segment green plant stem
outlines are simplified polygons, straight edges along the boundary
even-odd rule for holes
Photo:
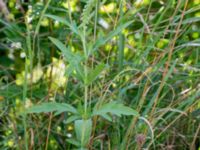
[[[94,43],[96,41],[97,27],[98,16],[99,6],[99,0],[96,0],[95,3],[96,3],[95,6],[95,10],[94,25],[94,36],[93,34],[94,38]],[[90,90],[91,89],[93,88],[93,84],[91,83],[90,87],[89,85],[89,90],[90,91],[89,94],[89,107],[91,107],[91,104],[92,95],[91,91],[93,90]],[[92,54],[91,55],[92,59],[91,62],[91,67],[93,70],[94,66],[94,61],[93,57],[94,58]]]
[[[99,4],[99,0],[94,1],[96,2],[95,9],[95,13],[94,26],[94,42],[96,39],[96,34],[97,28],[98,14]]]
[[[122,70],[124,59],[124,45],[125,37],[123,33],[122,32],[120,33],[119,34],[118,48],[119,52],[118,50],[118,56],[119,70],[120,72]],[[120,12],[119,10],[120,20],[123,16],[123,3],[124,5],[123,0],[121,0],[120,3]]]
[[[26,58],[25,67],[25,75],[23,87],[23,105],[25,109],[26,102],[27,88],[27,79],[28,69],[27,60]],[[23,120],[24,132],[25,146],[25,150],[28,150],[28,138],[26,130],[27,131],[26,116],[26,114],[23,115]]]
[[[48,0],[44,8],[41,13],[40,17],[35,30],[34,36],[33,40],[34,38],[34,41],[39,32],[41,23],[43,18],[44,18],[44,15],[51,1],[52,0]],[[33,45],[34,47],[34,42]]]
[[[85,85],[84,90],[84,112],[86,116],[87,112],[87,107],[88,103],[87,105],[88,95],[88,87],[89,86]],[[88,69],[85,69],[85,73],[86,71]],[[84,66],[84,68],[85,68],[85,67]]]
[[[25,19],[26,26],[27,32],[26,43],[28,51],[25,62],[25,73],[23,87],[23,105],[25,109],[26,101],[27,94],[28,82],[27,84],[28,76],[27,78],[28,74],[28,60],[30,60],[31,61],[30,63],[30,69],[31,71],[32,67],[31,63],[32,57],[31,42],[31,38],[29,26],[27,20]],[[28,150],[28,138],[26,130],[27,130],[26,118],[26,114],[24,114],[23,117],[24,134],[25,144],[25,150]]]
[[[70,22],[72,25],[72,21],[71,8],[70,1],[69,0],[67,1],[68,3],[68,11]]]
[[[44,17],[44,15],[51,1],[52,0],[48,0],[45,6],[44,7],[44,8],[41,13],[39,20],[35,29],[35,31],[33,37],[32,53],[32,58],[34,58],[34,54],[36,42],[36,38],[40,30],[41,23]],[[40,62],[40,58],[38,57],[39,62]],[[40,51],[37,52],[40,53]],[[32,74],[30,75],[32,76]],[[31,78],[32,81],[32,77]],[[38,55],[39,57],[39,54]]]
[[[44,15],[51,1],[52,0],[48,0],[44,8],[41,13],[40,17],[35,30],[33,38],[33,50],[34,48],[35,40],[37,35],[38,35],[40,28],[41,23],[43,18],[44,18]]]
[[[84,112],[85,118],[87,113],[87,109],[88,103],[87,105],[88,101],[88,89],[87,80],[88,76],[87,63],[88,56],[86,46],[86,34],[85,36],[86,32],[85,34],[86,30],[86,27],[83,27],[83,32],[82,41],[84,53],[85,58],[84,69]]]
[[[119,69],[120,72],[123,68],[124,56],[124,45],[125,37],[123,33],[120,33],[119,36],[118,49],[119,49],[118,54]]]

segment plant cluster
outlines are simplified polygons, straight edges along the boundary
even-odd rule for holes
[[[84,150],[104,149],[108,150],[159,149],[189,149],[193,150],[200,149],[200,48],[200,0],[78,0],[30,0],[26,1],[14,0],[0,0],[0,106],[0,149],[33,150],[69,150],[73,149]]]

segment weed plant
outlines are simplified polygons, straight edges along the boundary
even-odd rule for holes
[[[162,149],[171,150],[200,150],[200,52],[200,0],[194,0],[111,0],[40,0],[25,1],[11,0],[0,0],[0,87],[0,149],[33,150],[120,150],[150,149],[158,150]]]

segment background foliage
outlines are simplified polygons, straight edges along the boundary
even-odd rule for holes
[[[200,149],[200,53],[200,0],[194,0],[74,0],[0,0],[0,137],[0,149],[42,149],[57,150],[70,149],[89,149],[128,150],[145,148],[150,149],[178,149]]]

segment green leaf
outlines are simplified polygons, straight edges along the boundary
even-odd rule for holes
[[[104,69],[105,68],[105,64],[102,63],[100,64],[94,69],[89,72],[88,77],[86,83],[88,85],[92,83],[99,75]]]
[[[73,65],[75,68],[76,72],[76,76],[79,80],[84,81],[85,77],[83,66],[79,63],[80,64],[77,63],[73,63]]]
[[[79,35],[79,32],[77,27],[75,23],[74,24],[74,21],[72,25],[70,22],[63,18],[55,15],[47,14],[45,16],[55,20],[64,24],[68,26],[68,28],[69,26],[71,30],[78,35]]]
[[[80,119],[80,116],[74,115],[70,116],[66,121],[63,122],[66,124],[68,124],[78,119]]]
[[[120,33],[120,32],[134,22],[132,21],[128,21],[130,22],[127,22],[118,26],[115,30],[110,32],[109,34],[104,37],[99,37],[101,38],[97,39],[96,43],[94,45],[94,50],[93,48],[94,51],[98,49],[99,47],[103,45],[110,40],[115,36]]]
[[[80,147],[81,143],[80,145],[80,142],[74,139],[67,139],[66,141],[69,143],[78,147]]]
[[[54,44],[59,48],[64,56],[67,60],[68,61],[73,60],[73,55],[69,49],[67,48],[66,47],[62,42],[55,38],[51,37],[48,38],[52,41],[53,45]]]
[[[89,120],[76,120],[75,123],[75,130],[77,139],[81,144],[81,146],[82,148],[86,147],[90,139],[91,134],[92,130],[92,123],[91,119],[87,119]]]
[[[56,112],[62,113],[63,112],[70,112],[76,114],[78,114],[77,110],[72,106],[66,103],[58,103],[54,102],[50,102],[48,103],[43,103],[36,105],[33,106],[29,108],[24,112],[27,113],[41,113]]]
[[[193,17],[183,20],[181,24],[183,25],[188,24],[195,23],[200,21],[200,17]],[[180,23],[175,23],[172,25],[178,25]]]
[[[106,104],[102,106],[98,109],[94,109],[93,112],[93,116],[98,115],[103,116],[101,117],[105,117],[105,114],[110,113],[118,116],[125,115],[130,115],[139,116],[139,113],[131,108],[123,105],[124,104],[120,104],[116,102],[112,101],[112,102]]]
[[[112,118],[107,114],[101,114],[102,117],[111,122],[112,120]]]
[[[79,80],[80,79],[82,82],[84,78],[84,73],[83,69],[84,70],[82,65],[81,64],[82,59],[83,61],[83,57],[82,57],[78,54],[73,54],[70,49],[70,47],[66,48],[66,47],[62,42],[55,38],[51,37],[48,38],[53,42],[51,43],[53,43],[60,49],[66,60],[67,61],[71,64],[70,65],[72,71],[75,70],[76,70],[76,74]]]
[[[81,16],[81,20],[82,22],[80,26],[81,27],[83,27],[87,25],[91,19],[94,14],[94,13],[93,9],[96,3],[96,0],[87,0],[83,10],[83,12]]]

